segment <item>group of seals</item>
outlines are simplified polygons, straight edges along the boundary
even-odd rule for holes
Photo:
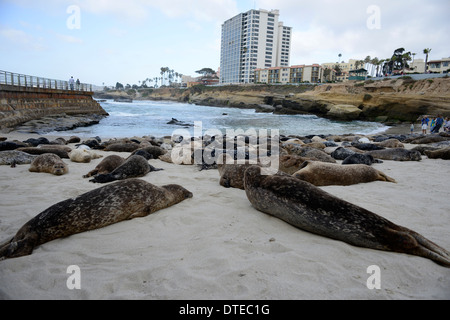
[[[276,217],[299,228],[319,235],[346,242],[352,245],[381,250],[412,254],[430,259],[446,267],[450,267],[450,253],[419,234],[404,227],[395,224],[386,219],[367,210],[336,197],[307,182],[288,175],[261,175],[261,168],[257,166],[250,166],[245,172],[244,186],[247,197],[253,206],[258,210]]]
[[[157,211],[171,206],[192,197],[192,193],[179,185],[172,184],[159,187],[139,179],[129,179],[101,187],[83,194],[75,198],[68,199],[51,206],[24,224],[12,239],[0,245],[0,259],[13,258],[31,254],[34,248],[42,244],[55,239],[86,231],[104,227],[121,221],[146,216]]]

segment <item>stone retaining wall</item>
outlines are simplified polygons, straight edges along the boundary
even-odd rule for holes
[[[0,129],[11,128],[27,121],[41,118],[45,116],[60,114],[74,115],[91,114],[108,116],[107,112],[102,108],[98,102],[93,99],[93,92],[70,91],[50,89],[34,88],[28,88],[0,85]]]

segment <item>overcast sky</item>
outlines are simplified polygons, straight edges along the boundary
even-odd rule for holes
[[[220,66],[220,46],[221,26],[224,21],[240,13],[253,9],[280,9],[280,21],[294,29],[291,52],[291,65],[333,62],[338,61],[338,54],[343,54],[340,60],[363,59],[367,56],[382,58],[390,58],[394,50],[401,47],[416,54],[415,58],[425,58],[423,48],[432,48],[429,59],[439,59],[450,56],[450,0],[322,0],[307,1],[297,0],[73,0],[0,0],[0,70],[65,80],[72,75],[84,82],[100,85],[113,85],[117,82],[135,84],[140,80],[160,76],[160,67],[168,67],[181,74],[197,76],[195,71],[205,67],[216,69]]]

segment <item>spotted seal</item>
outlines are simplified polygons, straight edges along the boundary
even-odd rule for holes
[[[257,210],[274,216],[298,228],[323,236],[342,241],[357,246],[381,250],[410,254],[424,257],[432,260],[446,267],[450,267],[450,253],[414,231],[398,225],[370,211],[334,196],[309,183],[290,176],[270,175],[262,175],[259,166],[252,166],[245,171],[245,191],[248,199]]]
[[[159,187],[139,179],[129,179],[101,187],[83,194],[77,197],[62,201],[51,206],[24,224],[12,239],[0,245],[0,259],[13,258],[31,254],[34,248],[47,242],[55,239],[86,231],[101,228],[122,221],[140,217],[144,217],[159,210],[166,208],[192,197],[192,193],[179,185],[172,184]]]
[[[66,163],[57,155],[52,153],[43,153],[45,154],[38,155],[33,161],[30,166],[29,171],[32,172],[39,172],[50,173],[56,175],[63,175],[68,173],[68,167]]]
[[[92,179],[88,181],[98,183],[104,183],[131,178],[141,177],[152,171],[157,171],[164,170],[156,168],[149,164],[147,160],[143,156],[137,155],[131,156],[121,165],[108,174],[98,174]]]
[[[382,172],[370,166],[363,164],[350,164],[344,165],[314,161],[306,161],[301,165],[300,170],[293,174],[294,177],[304,181],[306,181],[316,186],[339,185],[349,185],[361,183],[365,183],[375,181],[380,181],[395,182],[395,180]]]

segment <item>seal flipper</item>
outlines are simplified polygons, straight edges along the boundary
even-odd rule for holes
[[[9,241],[8,241],[0,245],[0,260],[1,260],[29,255],[32,253],[37,241],[35,237],[27,237],[23,239],[19,240],[15,240],[17,237],[17,235]]]
[[[156,168],[149,164],[150,170],[150,172],[157,171],[162,171],[165,169],[160,168]]]
[[[90,180],[89,181],[89,182],[98,183],[104,183],[111,182],[117,180],[112,174],[100,174],[95,176],[94,177],[94,178]]]

